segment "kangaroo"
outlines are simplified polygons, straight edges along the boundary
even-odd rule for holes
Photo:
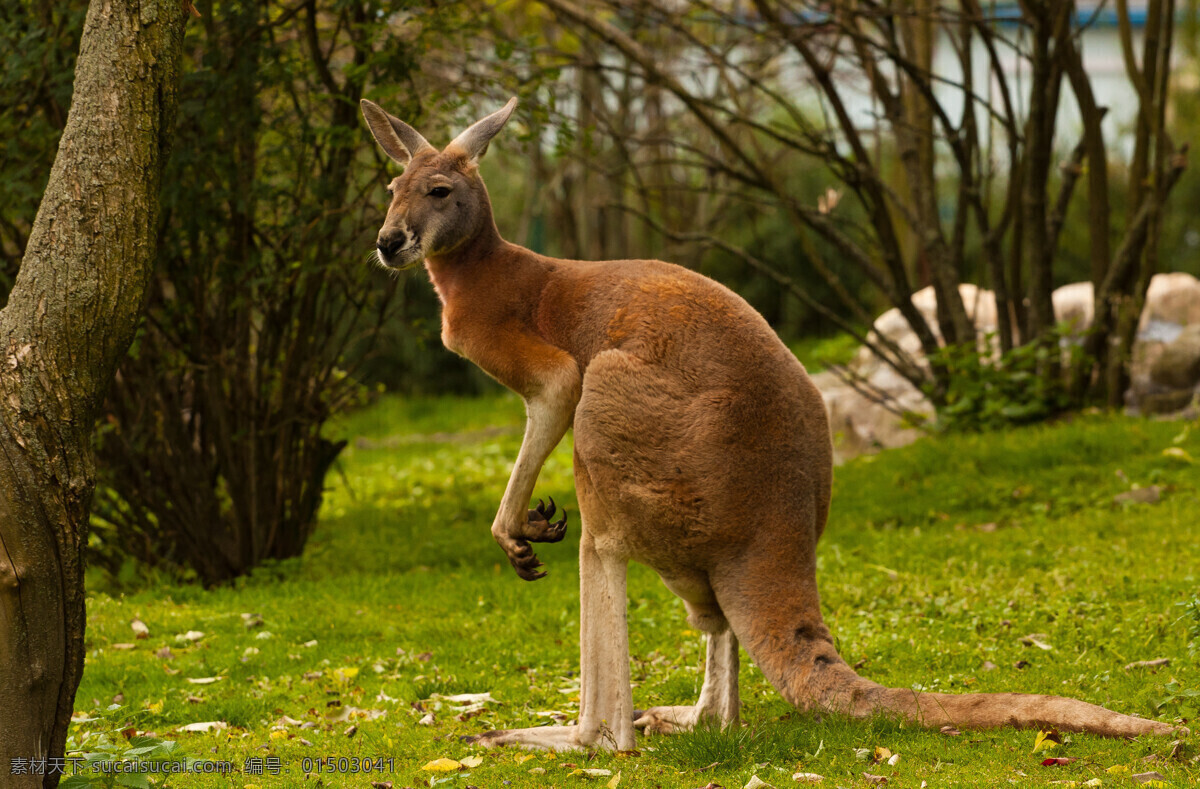
[[[567,516],[554,521],[555,504],[529,509],[540,468],[570,426],[575,436],[573,466],[580,511],[581,679],[580,710],[577,725],[490,731],[472,739],[483,746],[511,744],[557,750],[587,748],[634,749],[637,729],[663,733],[690,729],[704,719],[734,725],[739,719],[739,643],[785,699],[801,710],[824,709],[861,717],[885,712],[929,728],[1052,727],[1118,737],[1173,733],[1169,724],[1116,713],[1082,701],[1046,695],[924,693],[882,686],[856,674],[838,654],[820,611],[815,552],[831,506],[832,448],[824,401],[803,367],[758,313],[731,290],[688,269],[656,260],[576,261],[546,257],[501,239],[477,163],[517,106],[515,97],[502,109],[476,122],[439,151],[410,126],[365,99],[361,103],[366,122],[385,154],[406,169],[388,185],[392,200],[377,239],[378,262],[391,270],[424,264],[442,305],[442,341],[525,399],[527,418],[523,441],[490,531],[519,576],[528,581],[544,576],[531,544],[562,540]],[[707,637],[703,685],[696,705],[633,709],[626,616],[626,567],[631,560],[650,566],[685,604],[690,624]]]

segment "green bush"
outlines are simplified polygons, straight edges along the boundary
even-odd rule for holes
[[[1026,424],[1047,419],[1067,409],[1071,403],[1063,378],[1052,366],[1057,362],[1063,367],[1071,369],[1076,354],[1081,353],[1080,347],[1069,340],[1065,325],[1050,333],[1046,341],[1019,346],[994,358],[969,345],[946,346],[932,356],[932,363],[945,366],[949,374],[945,406],[938,410],[937,428],[946,431],[972,431],[995,430],[1018,424]],[[981,341],[994,347],[995,333],[987,333]]]

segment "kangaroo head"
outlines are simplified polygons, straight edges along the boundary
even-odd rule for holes
[[[402,269],[417,265],[425,258],[450,253],[474,239],[482,232],[493,227],[490,202],[477,166],[489,143],[505,124],[514,111],[517,101],[514,97],[503,108],[470,126],[440,152],[412,127],[365,99],[361,101],[362,111],[373,136],[390,158],[405,167],[404,173],[389,184],[390,206],[377,239],[377,256],[381,264],[389,268]]]

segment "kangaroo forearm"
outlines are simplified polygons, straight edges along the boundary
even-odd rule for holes
[[[548,511],[539,506],[536,511],[528,509],[540,469],[569,427],[580,393],[580,376],[574,362],[569,361],[541,377],[542,385],[527,398],[527,420],[524,438],[491,531],[520,577],[526,580],[535,580],[546,574],[539,571],[541,564],[530,546],[530,542],[556,542],[562,539],[566,526],[566,516],[556,523],[551,520],[554,510],[552,501]]]
[[[529,539],[537,537],[531,532],[527,513],[539,473],[547,458],[563,437],[569,425],[571,410],[564,408],[559,404],[540,404],[530,403],[523,442],[498,510],[493,531],[499,530],[507,536],[516,539]]]

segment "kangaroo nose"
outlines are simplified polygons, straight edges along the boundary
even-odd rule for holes
[[[406,241],[406,234],[402,232],[386,236],[380,235],[377,240],[377,249],[385,258],[389,258],[395,255],[404,245]]]

